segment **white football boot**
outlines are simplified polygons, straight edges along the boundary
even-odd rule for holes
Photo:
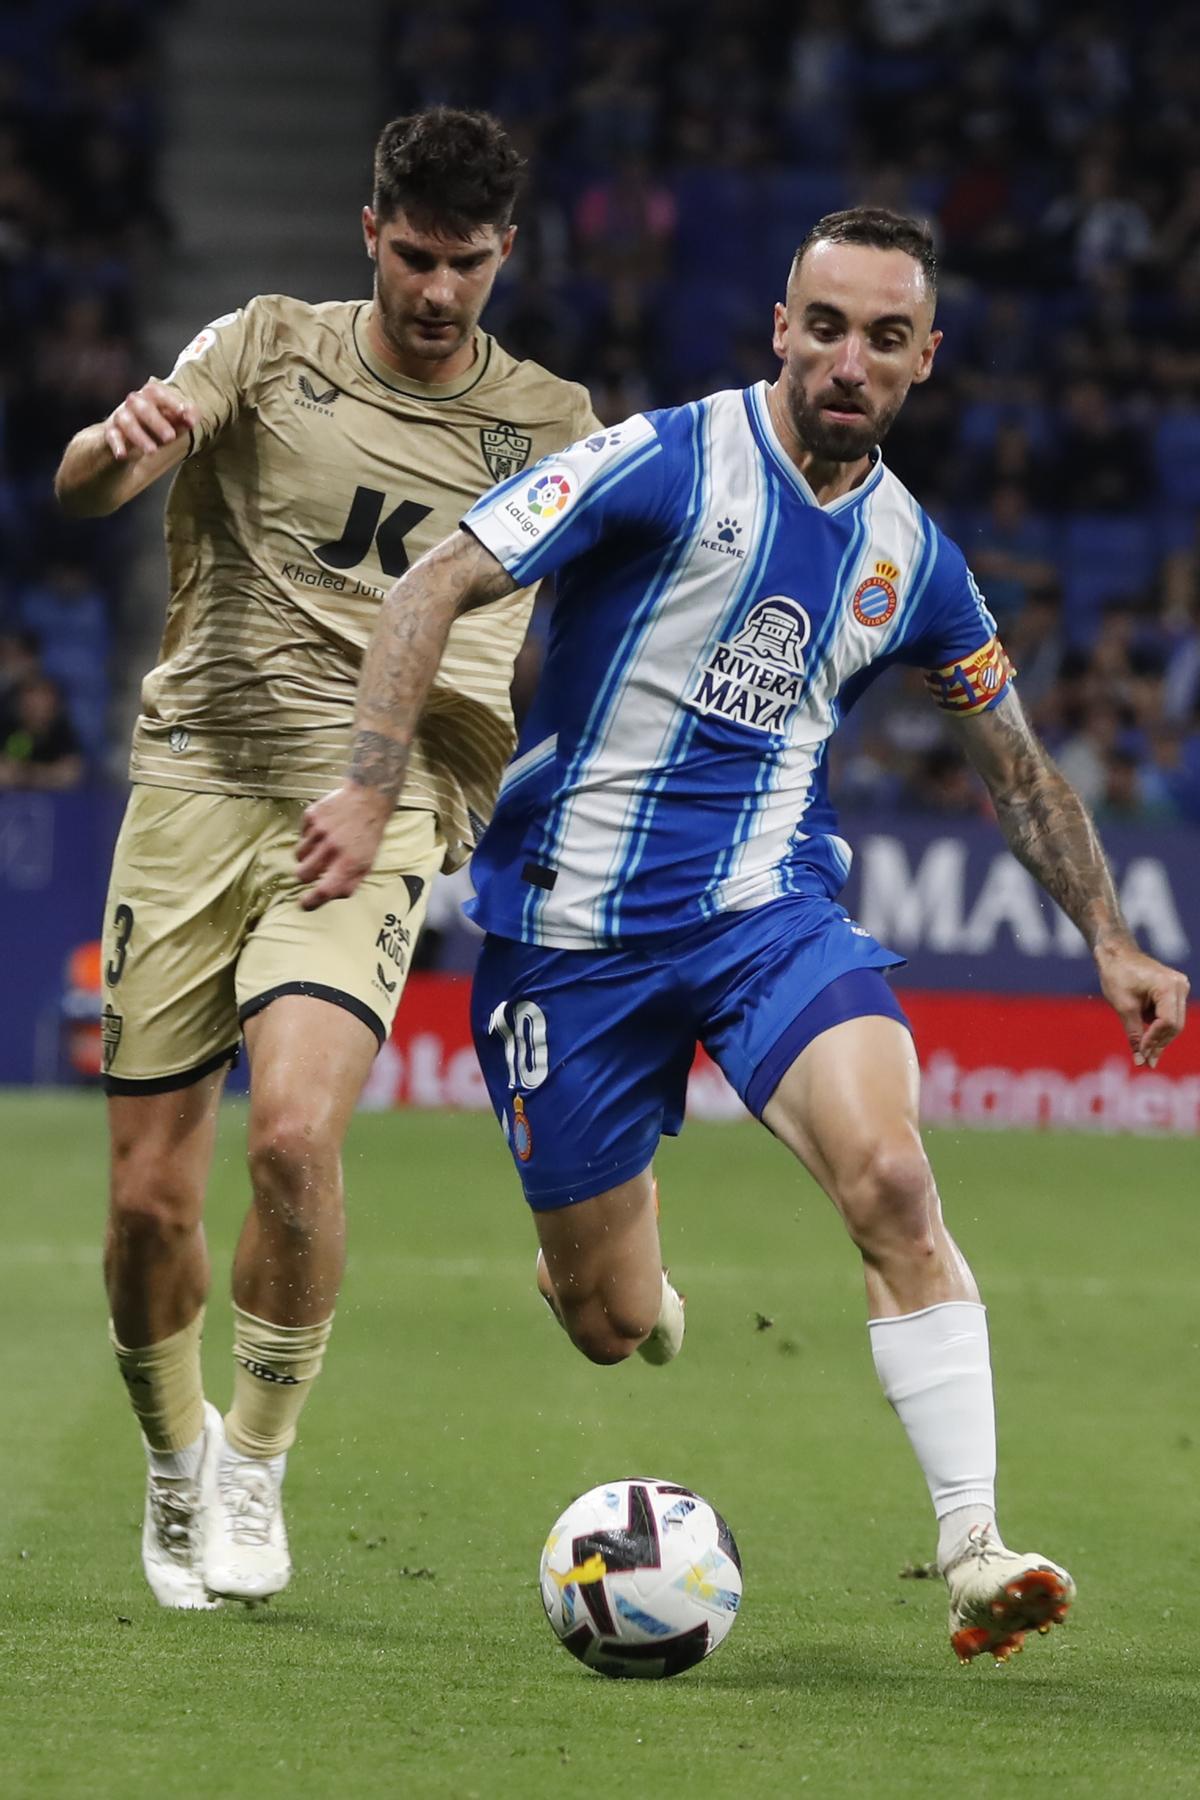
[[[950,1595],[949,1627],[951,1646],[962,1664],[984,1652],[1000,1663],[1022,1650],[1026,1633],[1032,1629],[1045,1636],[1053,1625],[1064,1621],[1077,1590],[1068,1571],[1041,1555],[1010,1552],[999,1540],[991,1523],[972,1526],[961,1548],[943,1570]]]
[[[281,1489],[286,1466],[286,1452],[269,1460],[246,1457],[231,1449],[222,1432],[222,1446],[216,1463],[214,1500],[207,1513],[203,1551],[203,1580],[209,1595],[252,1603],[266,1600],[287,1587],[292,1571],[281,1501]]]
[[[223,1439],[221,1416],[214,1405],[204,1403],[204,1430],[200,1465],[194,1477],[169,1477],[155,1472],[146,1446],[148,1466],[142,1540],[142,1563],[149,1584],[160,1605],[174,1609],[209,1610],[221,1603],[207,1594],[201,1569],[205,1518],[212,1505],[215,1488],[215,1465]]]
[[[662,1305],[658,1320],[647,1337],[638,1348],[638,1354],[648,1363],[655,1366],[665,1365],[675,1358],[682,1347],[685,1329],[685,1300],[669,1282],[669,1272],[664,1269],[662,1275]]]

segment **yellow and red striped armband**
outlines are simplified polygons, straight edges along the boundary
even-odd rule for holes
[[[973,714],[987,709],[1000,697],[1014,672],[1008,657],[998,638],[994,636],[971,656],[924,674],[926,685],[936,704],[943,709],[960,716]]]

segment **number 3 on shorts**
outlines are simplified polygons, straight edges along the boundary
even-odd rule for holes
[[[549,1071],[547,1040],[547,1022],[542,1010],[535,1002],[523,1000],[515,1003],[501,1003],[491,1014],[488,1024],[488,1034],[498,1036],[503,1044],[508,1070],[510,1088],[535,1089],[543,1083]]]

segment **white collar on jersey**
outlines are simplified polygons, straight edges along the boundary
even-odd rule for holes
[[[834,513],[858,502],[878,484],[882,477],[884,467],[880,448],[876,446],[872,453],[872,465],[864,479],[846,493],[826,503],[819,502],[812,487],[785,449],[776,431],[767,400],[768,384],[764,379],[753,386],[749,391],[755,419],[767,448],[787,478],[806,503],[828,513]]]

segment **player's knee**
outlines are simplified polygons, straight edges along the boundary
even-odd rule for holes
[[[636,1309],[610,1301],[606,1303],[596,1294],[585,1300],[563,1304],[562,1312],[567,1331],[576,1347],[593,1363],[605,1366],[617,1365],[632,1355],[649,1334],[655,1320],[644,1321]]]
[[[252,1174],[276,1185],[285,1184],[306,1185],[339,1160],[340,1146],[327,1111],[316,1097],[309,1096],[302,1104],[290,1099],[278,1105],[268,1104],[252,1109],[248,1138],[248,1159]]]
[[[290,1231],[306,1235],[319,1213],[340,1190],[339,1163],[340,1146],[325,1119],[290,1108],[267,1112],[252,1120],[247,1150],[248,1166],[256,1201],[267,1204],[276,1220]]]
[[[867,1253],[885,1244],[891,1250],[901,1247],[912,1255],[933,1255],[936,1194],[931,1170],[919,1142],[903,1139],[878,1143],[843,1195],[843,1212],[854,1240]]]
[[[138,1245],[148,1249],[165,1248],[193,1234],[202,1214],[203,1194],[171,1158],[131,1149],[114,1151],[110,1196],[110,1215],[113,1234],[128,1246]]]

